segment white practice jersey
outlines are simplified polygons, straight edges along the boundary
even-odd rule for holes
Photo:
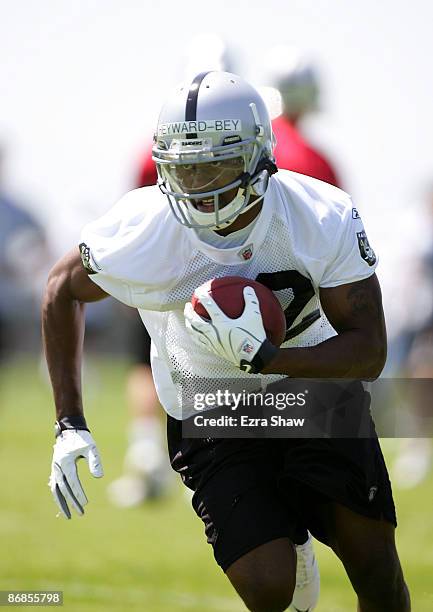
[[[89,277],[104,290],[122,302],[138,309],[152,340],[151,363],[158,396],[165,410],[174,418],[183,419],[194,413],[193,398],[195,393],[214,393],[227,387],[228,382],[248,391],[277,380],[279,375],[248,375],[233,365],[193,342],[185,326],[183,312],[185,304],[198,286],[215,277],[240,276],[257,280],[273,290],[286,314],[287,334],[283,347],[315,345],[336,334],[320,307],[318,287],[332,287],[364,279],[372,275],[377,264],[376,257],[368,242],[361,219],[346,193],[326,183],[288,171],[280,171],[271,177],[260,214],[244,244],[229,248],[220,248],[200,240],[195,230],[179,225],[158,187],[146,187],[129,192],[103,217],[83,228],[81,249],[85,266],[94,273]]]

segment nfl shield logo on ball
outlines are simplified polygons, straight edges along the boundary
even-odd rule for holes
[[[253,246],[254,245],[250,244],[239,251],[238,254],[240,258],[246,261],[252,258],[253,252]]]

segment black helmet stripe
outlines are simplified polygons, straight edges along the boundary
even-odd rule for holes
[[[200,73],[195,77],[190,86],[186,102],[185,113],[185,121],[196,121],[197,113],[197,107],[198,95],[201,83],[206,76],[211,71],[207,71]],[[197,138],[197,133],[186,133],[186,139],[190,139]]]
[[[203,80],[210,71],[206,71],[198,74],[191,83],[186,102],[185,113],[185,121],[195,121],[197,112],[197,103],[200,86]]]

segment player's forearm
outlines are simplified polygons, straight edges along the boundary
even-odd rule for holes
[[[386,343],[381,340],[375,340],[360,330],[348,330],[313,347],[280,349],[269,365],[262,372],[266,374],[286,374],[292,377],[303,378],[336,378],[373,379],[378,377],[384,366],[386,355]]]
[[[84,332],[84,304],[72,298],[60,276],[53,275],[49,277],[42,308],[42,322],[44,347],[55,400],[57,419],[67,416],[79,415],[83,414],[81,390],[81,361]]]

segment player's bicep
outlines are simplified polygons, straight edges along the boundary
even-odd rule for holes
[[[371,335],[373,341],[377,341],[386,344],[386,333],[380,286],[376,275],[372,274],[369,278],[335,287],[320,289],[320,299],[324,311],[331,324],[338,333],[350,330],[361,330]]]
[[[95,283],[91,279],[83,264],[79,248],[76,247],[59,260],[50,273],[49,286],[52,291],[65,297],[82,302],[93,302],[105,298],[108,294],[104,291]]]

